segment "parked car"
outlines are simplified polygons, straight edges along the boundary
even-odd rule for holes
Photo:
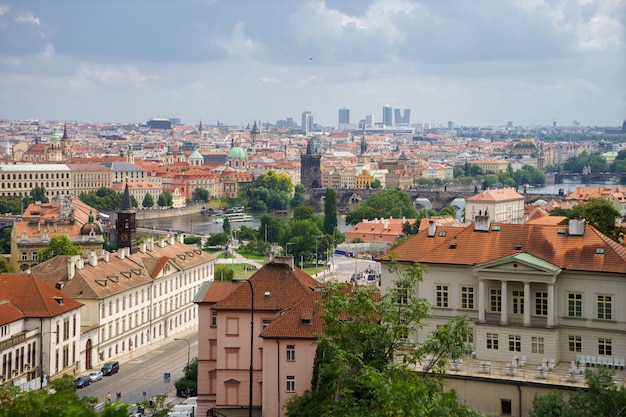
[[[114,374],[118,372],[119,370],[119,362],[115,361],[113,362],[108,362],[103,365],[101,369],[101,373],[102,372],[104,376],[109,376]]]
[[[91,378],[91,382],[96,382],[102,379],[103,375],[103,372],[101,371],[94,371],[90,373],[89,376]]]
[[[129,417],[143,417],[144,415],[144,408],[136,404],[132,404],[134,405],[129,406],[128,410],[129,414]]]
[[[91,381],[91,378],[88,376],[79,376],[75,381],[75,387],[78,388],[83,388],[89,385]]]

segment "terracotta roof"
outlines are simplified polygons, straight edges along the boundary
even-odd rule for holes
[[[0,300],[0,325],[5,325],[16,321],[21,319],[26,316],[18,309],[16,305],[11,302],[11,300]]]
[[[9,300],[27,317],[54,317],[74,309],[80,308],[83,304],[73,299],[59,290],[48,284],[33,274],[20,274],[6,273],[0,275],[0,293],[5,300]]]
[[[260,336],[266,338],[293,338],[316,339],[317,335],[321,333],[323,326],[320,311],[320,304],[322,300],[322,292],[316,291],[304,297],[289,309],[281,313],[279,317],[275,319],[261,332]]]
[[[524,196],[518,193],[511,188],[503,188],[501,189],[494,189],[486,190],[482,192],[470,197],[465,200],[467,201],[497,201],[520,200],[524,201]]]
[[[195,301],[198,303],[215,303],[220,301],[230,294],[237,286],[241,284],[241,281],[207,281],[203,283],[201,288],[198,293],[202,292],[203,293],[200,299]]]
[[[271,262],[264,265],[248,279],[254,289],[254,309],[260,311],[280,311],[292,306],[303,297],[314,290],[320,283],[296,267],[292,270],[287,264]],[[230,294],[213,306],[214,309],[223,310],[237,310],[250,309],[251,296],[250,291],[250,285],[240,285]]]
[[[475,231],[473,223],[465,227],[438,227],[436,233],[430,238],[427,233],[419,233],[392,250],[398,261],[418,262],[428,264],[475,265],[517,253],[526,252],[566,270],[626,273],[626,248],[605,236],[594,228],[587,225],[582,236],[569,235],[568,226],[492,223],[488,231]],[[598,253],[597,249],[602,249],[604,253]]]

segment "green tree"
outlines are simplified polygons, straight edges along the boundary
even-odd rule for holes
[[[13,266],[11,265],[6,257],[0,257],[0,273],[13,272]]]
[[[283,248],[287,248],[287,243],[289,243],[289,253],[294,255],[295,259],[303,259],[306,261],[313,259],[317,248],[318,255],[326,250],[326,240],[316,238],[323,235],[317,222],[310,218],[302,219],[293,218],[289,223],[282,231],[279,242]]]
[[[230,236],[231,232],[231,225],[230,220],[228,217],[224,217],[223,222],[223,230],[226,235]]]
[[[44,187],[42,186],[37,186],[33,188],[32,188],[30,192],[30,198],[31,202],[36,202],[38,201],[42,203],[46,203],[50,201],[46,195],[46,191]]]
[[[146,193],[142,202],[142,206],[145,208],[150,208],[154,206],[156,204],[155,203],[154,199],[150,193]]]
[[[325,195],[324,204],[324,220],[323,229],[324,233],[328,235],[332,235],[334,230],[338,226],[337,211],[337,198],[336,191],[331,188],[327,188]]]
[[[371,182],[370,187],[370,188],[375,189],[380,189],[382,188],[382,184],[380,180],[379,179],[375,179]]]
[[[268,214],[265,214],[260,217],[260,226],[258,232],[258,240],[265,242],[272,243],[278,243],[280,239],[280,236],[285,226],[284,222],[280,219],[276,217],[272,216]]]
[[[229,239],[229,236],[225,233],[212,233],[207,239],[205,243],[205,247],[209,247],[224,246],[228,243]]]
[[[122,194],[105,187],[102,187],[96,191],[91,191],[87,193],[81,193],[78,198],[84,203],[100,211],[111,211],[119,209],[122,203]]]
[[[542,396],[535,393],[533,400],[533,406],[529,413],[530,417],[590,417],[603,416],[612,417],[623,416],[626,409],[626,389],[623,385],[614,383],[613,378],[616,372],[605,367],[599,367],[595,372],[589,369],[585,370],[585,378],[589,389],[572,392],[569,396],[568,402],[564,400],[561,392],[556,390]]]
[[[183,372],[183,377],[175,381],[174,384],[177,392],[177,396],[197,396],[198,366],[198,357],[191,359],[188,365],[185,365]]]
[[[64,234],[60,235],[52,236],[46,248],[39,251],[38,254],[38,263],[42,262],[60,255],[79,255],[83,252],[81,246],[75,245],[72,243],[67,235]]]
[[[1,253],[7,254],[11,252],[11,242],[12,226],[2,229],[2,236],[0,239],[0,249]]]
[[[226,264],[217,264],[215,267],[215,275],[214,273],[215,280],[226,281],[232,281],[234,274],[232,267]]]
[[[346,215],[346,224],[356,224],[364,219],[383,218],[387,218],[391,217],[398,218],[416,218],[417,214],[413,206],[413,202],[406,192],[399,190],[386,190],[388,191],[377,192],[371,195],[362,203],[360,207]]]
[[[454,218],[456,217],[456,209],[452,206],[446,206],[448,207],[443,207],[439,212],[438,214],[441,216],[450,216]]]
[[[23,202],[22,198],[18,197],[3,197],[0,201],[0,213],[4,214],[9,213],[17,215],[22,215],[23,206]]]
[[[268,172],[256,178],[252,184],[243,191],[249,199],[249,205],[256,210],[277,209],[281,210],[285,209],[289,206],[294,187],[290,176],[285,172],[278,173],[273,170],[269,170]]]
[[[171,207],[173,203],[173,197],[170,191],[166,191],[162,193],[161,193],[158,198],[157,203],[159,207]]]
[[[616,225],[616,219],[622,217],[609,200],[601,198],[591,198],[586,202],[575,205],[567,214],[568,219],[579,219],[584,218],[586,222],[608,237],[617,242],[623,237],[626,231],[623,227]]]
[[[139,204],[135,196],[134,195],[130,195],[131,205],[131,207],[137,208],[139,205]]]
[[[306,188],[301,184],[297,184],[294,188],[294,195],[290,202],[291,207],[295,207],[299,205],[303,205],[305,203],[306,197]]]
[[[393,289],[382,295],[365,286],[357,286],[348,291],[343,284],[327,284],[323,293],[320,309],[324,326],[317,339],[318,346],[310,389],[301,396],[293,396],[286,405],[287,417],[335,416],[366,417],[395,415],[460,416],[479,416],[478,412],[458,402],[454,392],[443,392],[440,378],[449,360],[460,358],[467,347],[462,340],[469,335],[468,318],[461,315],[435,330],[430,339],[415,349],[407,348],[406,336],[417,331],[423,319],[429,315],[428,301],[416,297],[416,288],[425,268],[417,264],[409,266],[404,273],[396,263],[392,262],[389,270],[398,276]],[[420,375],[413,371],[412,366],[424,359],[427,355],[435,359],[425,369],[426,375]]]
[[[209,201],[210,195],[207,189],[201,188],[196,188],[192,193],[192,200],[194,201],[203,202],[205,203]]]

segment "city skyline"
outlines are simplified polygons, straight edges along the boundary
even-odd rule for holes
[[[410,123],[505,126],[511,120],[514,125],[569,126],[575,120],[585,126],[620,126],[626,115],[626,56],[624,45],[626,3],[610,0],[571,2],[510,1],[442,2],[398,0],[273,2],[269,4],[247,1],[120,2],[22,1],[0,0],[0,118],[105,122],[143,122],[154,117],[179,118],[184,124],[247,124],[253,120],[272,123],[287,118],[298,120],[303,112],[310,111],[317,125],[338,126],[338,109],[349,109],[353,126],[370,114],[381,123],[383,106],[410,110]]]

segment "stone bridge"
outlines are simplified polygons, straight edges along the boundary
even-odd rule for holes
[[[431,208],[438,210],[448,206],[464,207],[466,199],[476,194],[475,189],[470,189],[449,191],[445,190],[421,189],[414,189],[406,191],[414,203],[416,209],[425,208]],[[354,210],[361,202],[374,193],[382,191],[380,190],[366,189],[336,189],[337,197],[337,205],[338,211],[343,212]],[[324,208],[324,197],[326,189],[310,189],[308,194],[310,204],[319,212],[323,212]],[[531,203],[541,199],[549,201],[559,196],[552,194],[523,194],[525,197],[526,204]]]

